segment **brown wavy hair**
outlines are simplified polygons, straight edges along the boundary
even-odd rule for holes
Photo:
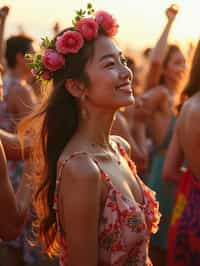
[[[54,196],[56,184],[57,168],[57,162],[64,148],[76,131],[79,123],[79,105],[76,99],[65,89],[65,81],[68,79],[80,80],[87,86],[89,83],[89,77],[85,71],[85,67],[88,61],[92,58],[94,51],[94,44],[95,40],[85,43],[78,53],[74,54],[68,54],[65,66],[60,70],[54,73],[52,90],[41,105],[39,109],[24,120],[21,124],[19,129],[21,137],[23,137],[26,130],[32,128],[34,139],[32,146],[32,156],[33,164],[36,170],[33,177],[35,190],[34,204],[37,215],[37,222],[35,227],[37,231],[39,242],[44,252],[51,256],[53,255],[57,255],[59,250],[59,244],[57,236],[58,229],[56,219],[56,213],[53,207],[54,201]],[[68,29],[59,34],[61,34]]]
[[[167,52],[164,59],[162,67],[164,69],[166,68],[168,64],[174,53],[178,52],[182,53],[181,50],[178,45],[172,44],[168,46]],[[160,78],[160,85],[165,85],[165,76],[163,73]]]

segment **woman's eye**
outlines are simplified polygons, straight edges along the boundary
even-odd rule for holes
[[[114,65],[114,62],[109,62],[104,66],[106,67],[110,67]]]

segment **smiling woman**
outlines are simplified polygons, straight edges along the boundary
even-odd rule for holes
[[[37,163],[39,187],[36,187],[36,196],[35,205],[38,216],[39,238],[44,251],[50,255],[60,254],[60,265],[88,266],[139,265],[152,265],[148,253],[148,246],[150,234],[156,232],[159,219],[158,205],[151,190],[145,186],[137,175],[135,166],[129,157],[130,150],[129,145],[125,140],[117,136],[111,136],[110,133],[114,115],[120,107],[127,106],[134,102],[131,86],[132,75],[120,50],[115,44],[112,38],[117,33],[118,25],[112,15],[104,11],[95,12],[89,3],[86,11],[79,10],[73,22],[74,26],[64,30],[53,40],[45,39],[43,43],[44,53],[31,57],[33,61],[31,65],[37,77],[43,79],[47,77],[53,81],[53,88],[47,100],[38,112],[24,122],[25,127],[35,127],[37,144],[33,145],[33,157]],[[89,18],[85,18],[85,14],[90,14]]]

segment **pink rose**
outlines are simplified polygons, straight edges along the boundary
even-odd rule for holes
[[[115,36],[117,32],[119,27],[116,21],[111,14],[108,13],[104,11],[99,11],[95,14],[95,18],[97,22],[101,27],[107,36],[108,35],[110,37]]]
[[[62,67],[65,63],[65,61],[64,57],[55,51],[51,49],[47,49],[45,52],[45,53],[42,59],[43,64],[45,67],[47,69],[51,71],[56,71]]]
[[[57,38],[56,43],[56,47],[57,51],[63,54],[72,53],[76,53],[80,50],[84,43],[83,37],[82,36],[79,32],[75,31],[69,31],[71,30],[64,32],[62,35]]]
[[[79,21],[78,21],[76,25],[76,29],[81,33],[84,38],[84,39],[88,40],[88,41],[93,39],[97,37],[98,31],[98,25],[96,21],[92,18],[84,18]]]
[[[46,71],[42,74],[42,78],[45,80],[50,80],[52,78],[52,74],[48,71]]]

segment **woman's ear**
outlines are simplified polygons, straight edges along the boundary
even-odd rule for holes
[[[68,92],[73,96],[77,98],[81,98],[82,95],[84,90],[84,86],[83,85],[80,81],[71,79],[67,79],[65,82],[65,87]]]

